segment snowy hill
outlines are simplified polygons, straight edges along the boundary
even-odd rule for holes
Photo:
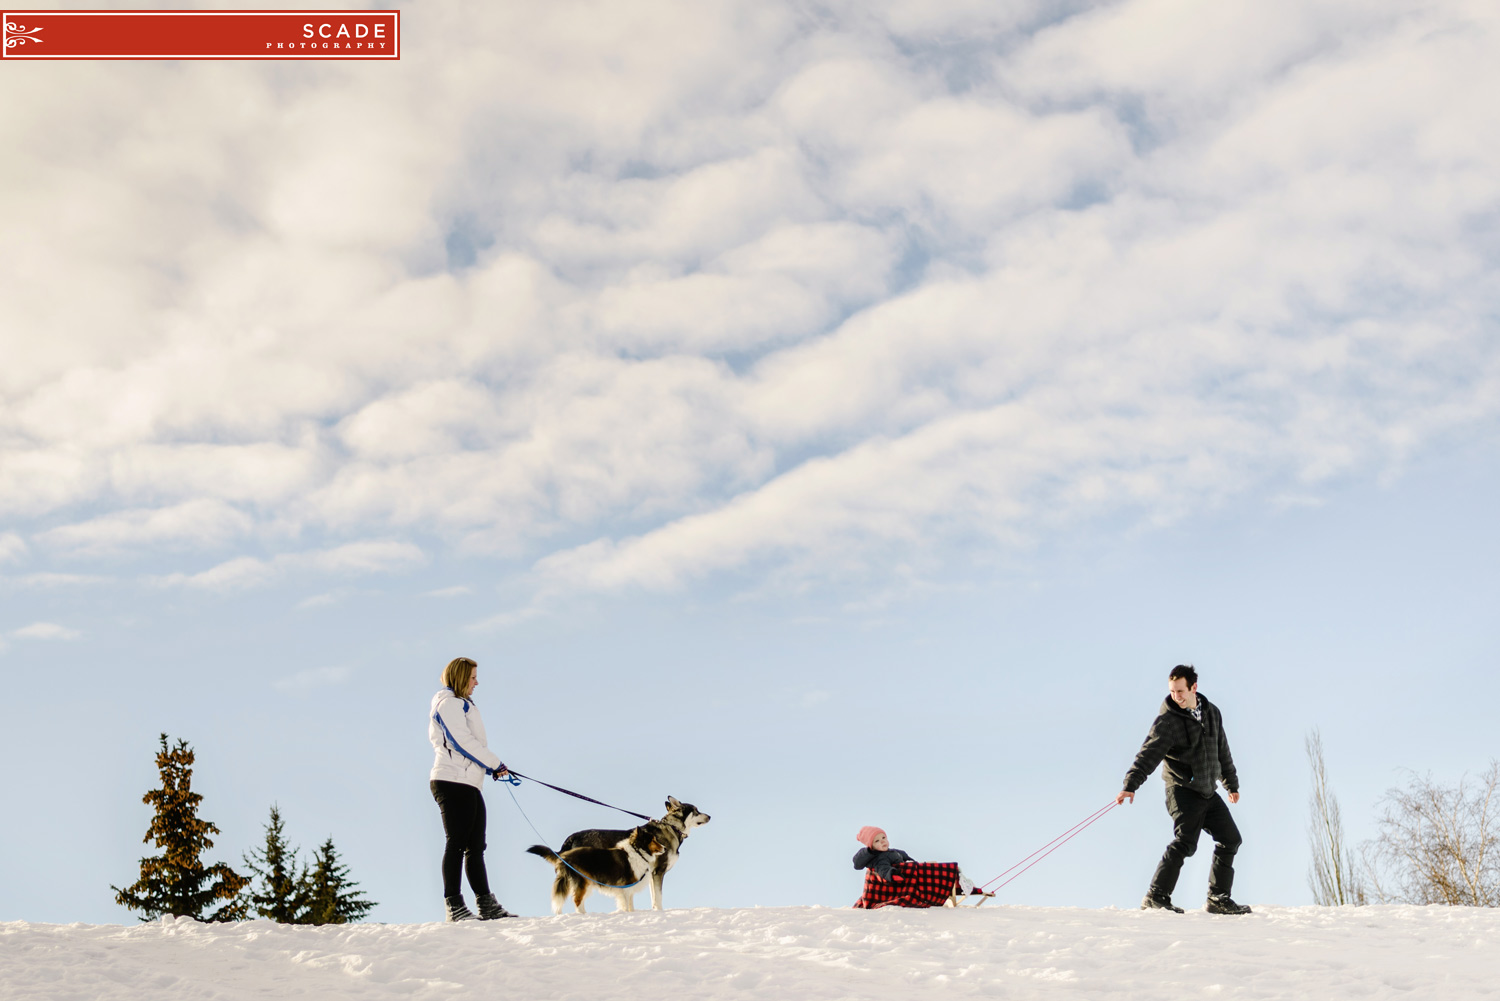
[[[1264,907],[1248,919],[1153,912],[1018,907],[872,912],[814,907],[677,911],[513,919],[496,923],[287,927],[261,921],[211,927],[184,920],[132,926],[0,924],[0,996],[10,1001],[78,999],[403,998],[609,999],[613,998],[862,999],[944,997],[1168,999],[1299,998],[1500,998],[1500,911],[1447,908],[1376,907],[1345,909]]]

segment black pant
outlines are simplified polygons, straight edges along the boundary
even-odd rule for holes
[[[439,807],[447,842],[442,860],[442,874],[445,897],[459,896],[461,892],[460,873],[466,869],[469,884],[477,898],[490,892],[484,859],[486,824],[487,817],[484,799],[479,789],[467,784],[432,780],[429,787]]]
[[[1167,808],[1173,819],[1174,834],[1154,874],[1151,885],[1151,894],[1169,897],[1175,888],[1184,860],[1195,853],[1201,832],[1207,830],[1214,839],[1215,847],[1209,881],[1209,894],[1229,895],[1234,880],[1233,861],[1242,839],[1228,807],[1217,793],[1205,796],[1187,787],[1168,785],[1167,790]]]

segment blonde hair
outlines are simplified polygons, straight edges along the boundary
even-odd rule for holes
[[[467,692],[470,683],[478,664],[474,660],[464,657],[459,657],[450,661],[443,671],[441,677],[442,684],[453,691],[456,696],[473,701]]]

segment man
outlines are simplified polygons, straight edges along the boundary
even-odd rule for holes
[[[1228,808],[1215,789],[1222,780],[1231,805],[1239,801],[1238,779],[1218,709],[1198,693],[1197,674],[1192,666],[1178,665],[1169,672],[1169,692],[1125,780],[1124,788],[1115,799],[1117,804],[1130,800],[1152,772],[1165,760],[1166,804],[1174,824],[1174,835],[1157,868],[1141,908],[1183,912],[1170,901],[1184,860],[1195,853],[1201,831],[1207,830],[1215,840],[1206,910],[1216,914],[1250,914],[1250,907],[1235,903],[1230,896],[1234,876],[1233,861],[1242,839]]]

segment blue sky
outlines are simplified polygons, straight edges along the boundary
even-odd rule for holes
[[[0,834],[0,920],[130,921],[107,888],[133,879],[159,732],[193,743],[205,815],[224,829],[215,856],[237,861],[275,801],[304,849],[332,834],[387,922],[437,918],[440,827],[426,788],[425,707],[448,658],[475,656],[493,746],[519,770],[642,811],[675,794],[713,814],[666,890],[672,905],[846,904],[857,895],[852,832],[876,822],[904,849],[992,876],[1110,799],[1151,719],[1172,663],[1194,661],[1224,716],[1244,780],[1241,898],[1306,903],[1304,734],[1319,726],[1352,834],[1369,837],[1379,795],[1411,768],[1453,781],[1500,753],[1471,710],[1494,701],[1500,363],[1494,226],[1500,191],[1494,13],[1467,4],[1126,2],[1106,4],[789,4],[469,5],[406,11],[400,64],[37,63],[0,79],[0,301],[0,678],[12,821]],[[1156,778],[1144,793],[1007,891],[1025,903],[1134,906],[1169,831]],[[546,870],[520,850],[537,839],[503,789],[489,788],[491,871],[512,910],[546,910]],[[515,795],[547,841],[619,818],[526,785]],[[1204,879],[1202,851],[1181,884],[1189,904]]]

